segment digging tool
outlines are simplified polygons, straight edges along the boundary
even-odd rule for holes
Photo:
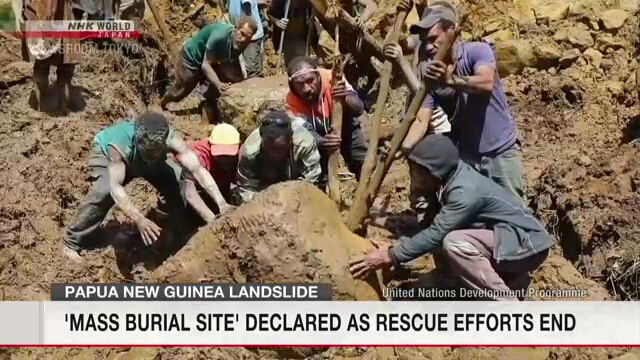
[[[281,30],[281,32],[278,50],[278,58],[276,68],[279,74],[282,69],[281,67],[282,59],[282,54],[284,41],[286,30]],[[289,11],[291,3],[291,0],[287,0],[285,5],[285,9],[284,18],[288,20]]]
[[[426,95],[434,85],[432,82],[425,82],[415,94],[404,118],[398,129],[391,140],[391,144],[387,156],[381,158],[377,165],[368,189],[368,204],[370,204],[377,195],[381,185],[391,165],[395,158],[394,154],[397,153],[409,130],[416,118],[417,113]],[[452,46],[461,32],[461,28],[471,13],[477,11],[480,7],[476,7],[475,9],[462,15],[459,22],[454,31],[448,33],[444,43],[441,46],[433,60],[444,61],[451,58],[450,54]]]
[[[170,33],[164,20],[161,16],[159,11],[155,4],[155,0],[146,0],[147,4],[149,7],[156,22],[162,33],[164,39],[167,44],[168,49],[171,51],[172,55],[178,54],[178,51],[171,40]]]
[[[379,135],[380,123],[385,104],[389,94],[391,80],[392,76],[393,64],[392,60],[385,60],[381,73],[380,83],[380,87],[375,106],[375,112],[371,120],[372,128],[368,146],[368,150],[360,174],[360,179],[355,192],[355,198],[352,206],[349,212],[346,224],[350,231],[354,232],[358,230],[363,221],[366,217],[368,208],[372,202],[368,198],[367,190],[369,183],[369,179],[375,167]],[[388,43],[393,43],[397,42],[408,14],[407,10],[399,11],[393,28],[384,41]]]
[[[328,164],[328,184],[329,195],[332,200],[334,200],[339,207],[341,204],[341,200],[340,185],[338,173],[339,161],[339,150],[336,150],[329,155]],[[331,133],[341,136],[343,113],[343,99],[333,99],[332,103],[331,122]],[[344,68],[350,59],[350,55],[340,55],[338,44],[336,41],[335,52],[335,59],[332,75],[332,83],[334,84],[343,79],[344,73]],[[336,27],[336,38],[339,38],[339,28]]]
[[[332,14],[326,15],[329,7],[324,0],[309,0],[315,12],[317,17],[324,29],[328,31],[331,35],[334,26],[339,26],[344,30],[353,33],[359,30],[355,19],[347,12],[341,8],[339,10],[338,16],[332,19]],[[372,56],[381,60],[385,60],[381,44],[364,29],[362,32],[362,50],[368,57]],[[350,49],[351,52],[356,49]]]

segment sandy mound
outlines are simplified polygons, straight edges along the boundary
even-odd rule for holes
[[[345,300],[381,300],[381,286],[379,280],[374,278],[368,283],[353,279],[348,270],[349,257],[361,255],[374,247],[370,242],[351,233],[345,227],[335,206],[328,197],[312,185],[304,182],[290,182],[270,187],[253,200],[208,227],[202,228],[178,254],[151,277],[158,280],[172,282],[198,282],[202,281],[221,282],[323,282],[332,283],[334,287],[334,299]]]

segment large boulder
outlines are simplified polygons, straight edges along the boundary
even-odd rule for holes
[[[232,123],[243,135],[247,135],[257,127],[255,114],[260,105],[264,102],[270,100],[280,101],[284,102],[288,89],[288,85],[287,76],[283,74],[262,78],[253,78],[237,83],[231,85],[229,89],[222,94],[218,100],[218,105],[223,121]]]
[[[501,77],[520,73],[526,67],[532,67],[535,63],[535,55],[531,44],[525,40],[509,40],[495,44],[494,49],[495,55],[496,55],[498,71]]]
[[[331,283],[335,300],[382,300],[382,274],[372,274],[367,282],[353,279],[348,270],[350,257],[361,256],[374,248],[371,242],[348,231],[342,221],[336,205],[321,191],[307,182],[295,181],[275,185],[258,194],[253,200],[200,230],[183,249],[152,275],[153,280],[170,283],[195,282],[204,281],[238,283],[263,282],[304,283],[310,282]]]

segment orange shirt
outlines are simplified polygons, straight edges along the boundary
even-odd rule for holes
[[[315,104],[309,104],[300,99],[290,89],[285,100],[285,108],[289,116],[300,117],[304,118],[311,122],[314,128],[318,126],[317,121],[321,126],[326,127],[325,132],[327,132],[330,126],[330,122],[332,107],[332,96],[331,92],[332,86],[332,70],[319,68],[318,71],[320,75],[321,83],[321,87],[319,99]],[[343,76],[348,91],[353,91],[352,87]]]

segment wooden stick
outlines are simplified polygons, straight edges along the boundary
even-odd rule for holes
[[[159,11],[155,4],[154,0],[146,0],[147,4],[149,7],[157,24],[161,31],[164,39],[167,45],[168,49],[172,53],[172,57],[179,53],[178,52],[173,43],[171,39],[169,30],[166,24],[161,16]]]
[[[277,66],[276,67],[278,74],[280,74],[281,70],[282,54],[284,41],[286,30],[281,30],[278,52]],[[288,16],[290,7],[291,0],[287,0],[285,6],[285,11],[284,18],[288,20]]]
[[[309,0],[316,13],[316,16],[325,30],[332,34],[337,23],[340,28],[344,31],[355,34],[358,29],[355,19],[347,13],[344,9],[340,9],[340,13],[336,20],[334,20],[327,18],[326,13],[328,9],[328,6],[324,0]],[[368,56],[373,56],[384,62],[385,58],[382,49],[382,45],[372,36],[365,30],[363,30],[363,41],[362,52]],[[355,54],[355,48],[348,51]]]
[[[369,179],[375,167],[379,136],[381,118],[389,93],[393,67],[393,61],[386,59],[381,72],[380,87],[375,106],[375,112],[371,120],[372,126],[367,153],[361,170],[360,179],[355,192],[355,197],[346,222],[348,229],[353,232],[357,231],[360,227],[367,215],[367,211],[371,203],[368,198],[368,194],[367,190],[369,183]],[[404,11],[399,11],[392,31],[389,33],[385,42],[394,43],[399,39],[402,27],[406,20],[408,13],[405,9]]]
[[[341,204],[340,184],[338,174],[339,160],[340,150],[335,150],[329,155],[328,164],[328,192],[331,199],[335,201],[339,207]],[[343,110],[342,103],[343,99],[334,99],[332,101],[331,124],[331,133],[341,137],[342,122],[343,116]],[[335,50],[335,60],[332,75],[332,85],[343,79],[344,69],[348,58],[340,55],[338,43],[336,41]],[[336,38],[339,38],[339,28],[336,26]]]
[[[399,149],[416,117],[418,110],[419,110],[426,95],[434,85],[432,82],[425,82],[415,94],[403,120],[391,141],[390,149],[387,155],[378,162],[368,190],[368,202],[371,203],[378,193],[381,185],[391,165],[395,158],[394,156]],[[461,27],[471,13],[476,11],[478,7],[472,11],[464,14],[460,20],[454,31],[448,33],[444,43],[440,48],[434,58],[434,60],[444,61],[450,58],[450,52],[453,45],[461,31]]]

